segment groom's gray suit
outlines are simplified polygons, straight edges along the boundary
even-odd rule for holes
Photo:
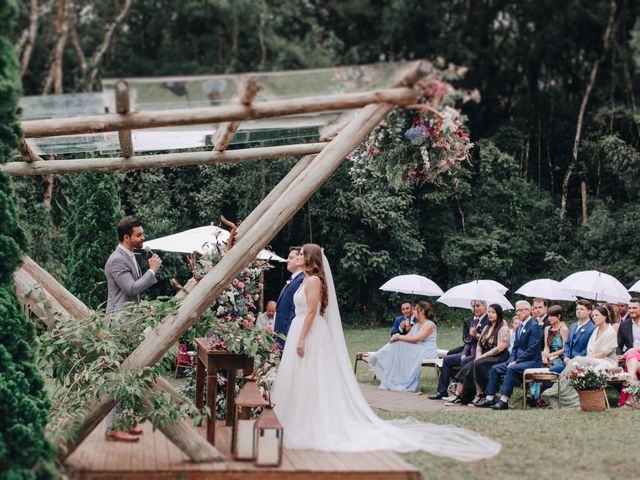
[[[157,282],[155,274],[152,270],[149,270],[142,275],[140,268],[134,257],[126,252],[122,247],[118,246],[110,256],[106,263],[104,271],[107,279],[108,293],[106,312],[108,314],[120,309],[124,303],[129,302],[140,303],[140,294]]]

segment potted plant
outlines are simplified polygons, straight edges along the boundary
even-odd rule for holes
[[[569,372],[568,377],[570,385],[577,390],[580,399],[581,409],[588,412],[599,411],[604,411],[606,408],[606,398],[604,388],[607,384],[610,375],[602,367],[595,365],[578,365],[573,371]]]

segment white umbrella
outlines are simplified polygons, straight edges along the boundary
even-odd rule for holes
[[[483,300],[490,304],[499,304],[505,309],[513,309],[513,306],[503,294],[496,290],[486,283],[477,280],[453,287],[436,300],[450,307],[456,307],[469,309],[471,300]]]
[[[598,301],[617,303],[628,303],[631,297],[624,285],[611,275],[601,272],[593,270],[577,272],[568,276],[560,282],[565,289],[577,296]]]
[[[575,300],[575,295],[565,289],[559,281],[546,278],[544,279],[538,279],[530,281],[521,286],[515,293],[530,297],[537,297],[552,300],[558,300],[571,301]]]
[[[229,237],[231,232],[215,226],[209,225],[188,230],[171,235],[144,242],[144,245],[154,250],[182,253],[191,253],[195,251],[206,253],[217,246],[223,246]],[[265,249],[258,254],[257,258],[261,260],[272,260],[282,262],[287,261],[273,252]]]
[[[502,294],[505,295],[506,293],[509,289],[500,283],[494,280],[482,279],[481,280],[477,280],[478,283],[486,285],[492,288]]]
[[[640,292],[640,280],[635,283],[634,284],[633,286],[628,289],[628,291]]]
[[[414,274],[407,275],[402,275],[394,277],[381,286],[380,290],[396,292],[397,293],[414,294],[428,296],[442,295],[444,292],[436,283],[426,277]]]

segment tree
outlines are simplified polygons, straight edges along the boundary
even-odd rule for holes
[[[118,195],[118,182],[115,174],[103,174],[85,173],[79,175],[70,185],[67,197],[68,203],[65,224],[67,255],[66,263],[67,273],[65,286],[92,309],[107,300],[107,289],[104,272],[104,264],[118,241],[115,226],[123,216]]]
[[[44,383],[34,364],[34,326],[23,314],[14,293],[13,273],[20,263],[20,249],[26,247],[26,237],[19,224],[15,204],[6,175],[0,173],[0,470],[4,479],[54,477],[50,462],[53,452],[52,447],[45,438],[44,431],[47,424],[49,404],[44,389]],[[0,163],[8,161],[17,147],[20,133],[16,117],[20,89],[18,77],[19,69],[14,47],[9,40],[17,5],[11,0],[0,0]]]

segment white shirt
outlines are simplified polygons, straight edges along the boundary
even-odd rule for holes
[[[633,344],[633,348],[637,348],[640,347],[640,322],[636,323],[633,319],[632,322],[632,330]]]

